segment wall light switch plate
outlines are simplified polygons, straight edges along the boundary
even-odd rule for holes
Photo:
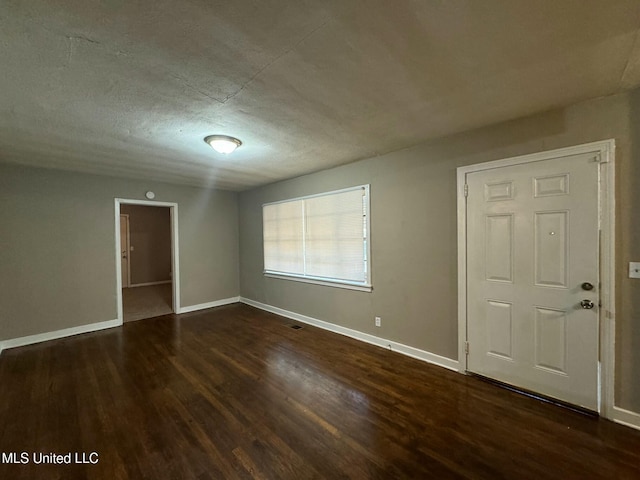
[[[640,278],[640,262],[630,262],[629,265],[629,278]]]

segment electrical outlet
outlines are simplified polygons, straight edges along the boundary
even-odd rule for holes
[[[381,317],[375,317],[375,325],[376,327],[380,327],[381,325]]]

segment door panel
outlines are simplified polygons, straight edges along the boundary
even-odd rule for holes
[[[512,351],[513,345],[512,334],[513,330],[512,317],[512,304],[503,302],[487,300],[487,354],[504,358],[512,361]]]
[[[468,301],[467,338],[469,343],[468,370],[514,385],[590,409],[597,410],[598,360],[598,289],[584,291],[579,286],[586,281],[598,286],[598,157],[594,154],[583,154],[475,172],[467,174],[467,283]],[[585,299],[595,302],[594,309],[583,309],[579,303]]]
[[[567,287],[567,275],[568,267],[567,263],[568,253],[568,211],[552,212],[546,212],[535,212],[534,217],[535,237],[534,252],[535,274],[535,285],[543,287]]]
[[[505,215],[487,215],[485,229],[485,255],[486,261],[485,266],[486,274],[485,278],[489,281],[506,282],[512,283],[513,271],[513,257],[512,253],[513,245],[513,215],[509,214]]]
[[[536,331],[535,344],[535,365],[537,368],[548,369],[556,373],[566,374],[567,356],[567,311],[539,307],[535,307],[535,327]]]

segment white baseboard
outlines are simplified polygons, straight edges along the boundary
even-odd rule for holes
[[[149,282],[144,283],[132,284],[127,288],[133,288],[137,287],[150,286],[164,284],[168,284],[172,283],[172,280],[167,280],[163,281]]]
[[[0,341],[0,355],[4,349],[23,346],[42,342],[105,329],[121,326],[122,322],[117,319],[113,320],[105,321],[60,330],[22,337]],[[185,313],[239,302],[241,297],[233,297],[207,303],[180,308],[177,313]]]
[[[42,342],[71,336],[120,326],[123,324],[117,319],[111,320],[58,330],[44,333],[0,341],[0,353],[5,349],[18,347]]]
[[[612,420],[617,423],[636,429],[640,430],[640,414],[614,406],[613,409],[613,415]]]
[[[411,357],[458,372],[459,368],[459,362],[448,358],[393,341],[361,332],[324,321],[303,315],[242,297],[240,297],[240,302],[272,313],[318,327],[329,331],[347,336],[361,341],[404,354]]]
[[[216,307],[236,303],[240,302],[240,298],[241,297],[237,296],[201,304],[183,307],[179,308],[176,313],[180,314],[193,312],[196,311]]]

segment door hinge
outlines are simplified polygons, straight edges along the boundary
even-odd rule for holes
[[[465,184],[464,187],[464,196],[467,197],[468,197],[468,184]]]
[[[465,354],[468,355],[469,353],[469,342],[465,342]]]
[[[609,158],[607,155],[603,156],[601,155],[603,154],[598,154],[595,159],[596,163],[609,163]]]

